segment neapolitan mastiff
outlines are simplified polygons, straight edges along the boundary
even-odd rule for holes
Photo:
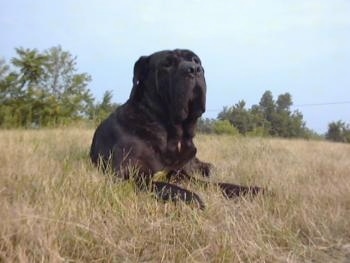
[[[211,164],[202,162],[196,158],[197,150],[193,142],[197,120],[205,112],[206,94],[206,84],[204,76],[204,71],[199,58],[196,54],[189,50],[176,49],[172,51],[161,51],[148,56],[141,56],[134,66],[133,86],[129,99],[97,127],[93,139],[90,154],[92,162],[105,170],[110,167],[117,176],[124,179],[128,179],[132,176],[139,188],[149,190],[155,193],[158,198],[165,200],[193,202],[203,209],[204,204],[198,195],[171,183],[171,179],[191,179],[192,173],[198,173],[204,176],[209,176]],[[248,193],[257,194],[261,189],[257,187],[247,187],[224,183],[216,183],[226,197],[230,198]],[[154,179],[154,175],[161,171],[166,172],[168,180],[158,181]],[[200,181],[207,184],[208,182]]]

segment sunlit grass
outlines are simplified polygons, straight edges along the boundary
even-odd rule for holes
[[[75,129],[59,129],[61,130],[0,131],[0,262],[178,262],[350,262],[350,145],[317,141],[247,138],[224,136],[198,136],[196,142],[200,158],[213,163],[217,167],[211,180],[263,186],[268,190],[268,194],[254,198],[241,198],[237,200],[227,200],[214,188],[204,189],[199,185],[186,186],[199,193],[208,206],[204,212],[187,205],[158,202],[149,193],[136,193],[133,183],[128,182],[114,183],[110,177],[102,174],[90,164],[88,154],[93,130]]]

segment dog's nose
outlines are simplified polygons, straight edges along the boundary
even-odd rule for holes
[[[194,75],[202,72],[202,68],[201,65],[198,64],[193,62],[185,62],[183,66],[185,72],[190,74],[194,74]]]
[[[189,73],[194,73],[192,74],[200,73],[201,71],[201,66],[195,65],[193,65],[189,67],[188,70]]]

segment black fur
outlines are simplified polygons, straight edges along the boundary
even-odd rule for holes
[[[142,56],[134,65],[133,87],[128,101],[121,106],[99,125],[95,132],[91,147],[90,156],[93,163],[105,169],[110,165],[116,176],[126,179],[130,178],[130,166],[137,170],[135,180],[140,188],[151,190],[160,198],[164,200],[182,200],[187,202],[192,201],[197,203],[199,207],[204,208],[204,204],[196,194],[172,184],[165,182],[158,182],[152,179],[155,173],[165,170],[169,175],[176,174],[182,174],[188,178],[193,172],[197,172],[205,176],[209,176],[211,164],[202,162],[196,158],[197,150],[193,142],[197,120],[205,110],[206,94],[206,84],[204,76],[204,70],[198,56],[190,50],[183,50],[179,50],[157,52],[149,56]],[[228,184],[217,184],[228,198],[249,192],[250,188]]]

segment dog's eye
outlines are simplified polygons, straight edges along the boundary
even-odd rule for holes
[[[162,64],[163,67],[171,67],[173,64],[173,60],[171,58],[167,58]]]
[[[197,57],[193,57],[192,60],[194,63],[199,64],[200,64],[200,62],[198,58]]]

